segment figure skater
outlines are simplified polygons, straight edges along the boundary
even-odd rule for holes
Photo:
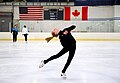
[[[75,29],[76,26],[74,25],[71,26],[62,30],[60,30],[56,28],[51,32],[52,36],[53,37],[50,37],[46,38],[47,42],[48,42],[54,37],[58,37],[59,36],[60,41],[62,46],[63,46],[62,50],[57,54],[52,56],[49,58],[45,60],[42,60],[39,66],[39,68],[43,67],[44,65],[50,61],[58,58],[67,52],[69,52],[69,55],[66,63],[61,73],[61,77],[64,78],[66,78],[66,74],[65,73],[73,58],[75,53],[76,47],[76,41],[72,35],[71,32],[74,28]]]
[[[18,30],[17,25],[14,25],[13,29],[12,27],[11,33],[13,33],[13,43],[17,41]]]
[[[25,38],[25,42],[27,43],[27,40],[28,30],[25,24],[22,30],[22,34],[23,34]]]

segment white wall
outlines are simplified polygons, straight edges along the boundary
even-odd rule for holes
[[[89,12],[88,10],[89,15],[88,13],[88,19],[92,20],[91,19],[93,20],[96,19],[100,18],[100,19],[113,18],[114,16],[114,6],[89,6]]]
[[[0,6],[0,12],[12,12],[12,6]]]
[[[120,32],[120,5],[116,5],[115,7],[114,5],[114,17],[116,20],[114,22],[114,28],[115,26],[114,31],[116,32]]]
[[[30,32],[33,31],[39,32],[43,31],[44,32],[49,32],[55,28],[57,28],[61,29],[66,28],[72,25],[76,25],[78,27],[73,31],[86,31],[87,29],[87,27],[91,26],[89,25],[91,24],[86,21],[82,22],[84,21],[29,21],[31,22],[27,21],[20,21],[20,25],[21,29],[24,25],[24,24],[28,26],[26,27],[28,27]],[[86,24],[87,22],[87,26]]]
[[[120,17],[120,5],[116,5],[115,7],[114,5],[114,17]]]
[[[19,7],[18,6],[14,6],[14,19],[19,19]]]
[[[55,28],[57,28],[62,29],[70,26],[74,24],[75,25],[77,26],[75,30],[73,31],[79,32],[83,31],[90,32],[102,32],[100,31],[105,32],[112,32],[114,31],[113,24],[115,24],[111,21],[20,21],[20,32],[25,24],[28,28],[30,32],[49,32]]]

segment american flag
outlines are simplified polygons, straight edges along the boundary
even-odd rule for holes
[[[19,16],[20,20],[43,20],[43,7],[41,6],[31,6],[29,7],[19,7]]]

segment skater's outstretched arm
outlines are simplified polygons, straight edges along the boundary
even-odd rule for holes
[[[76,28],[76,27],[77,26],[73,25],[69,27],[64,29],[63,31],[66,30],[70,32],[72,30]]]

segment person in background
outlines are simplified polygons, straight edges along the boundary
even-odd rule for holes
[[[74,25],[71,26],[62,30],[57,29],[57,28],[52,31],[51,34],[52,32],[52,37],[50,37],[46,38],[47,42],[48,42],[54,37],[58,37],[58,35],[60,40],[62,47],[63,45],[63,48],[60,52],[55,55],[52,56],[45,60],[42,60],[39,66],[40,69],[42,67],[50,61],[51,61],[60,57],[64,54],[68,52],[69,52],[69,55],[66,63],[61,73],[61,77],[64,78],[66,78],[66,74],[65,73],[71,62],[74,56],[76,49],[76,41],[72,35],[71,32],[74,28],[75,29],[76,26]]]
[[[22,30],[22,34],[23,34],[25,38],[25,42],[27,43],[27,40],[28,30],[25,24]]]
[[[11,31],[11,32],[13,35],[13,43],[17,41],[18,30],[17,25],[14,25],[14,26]]]

